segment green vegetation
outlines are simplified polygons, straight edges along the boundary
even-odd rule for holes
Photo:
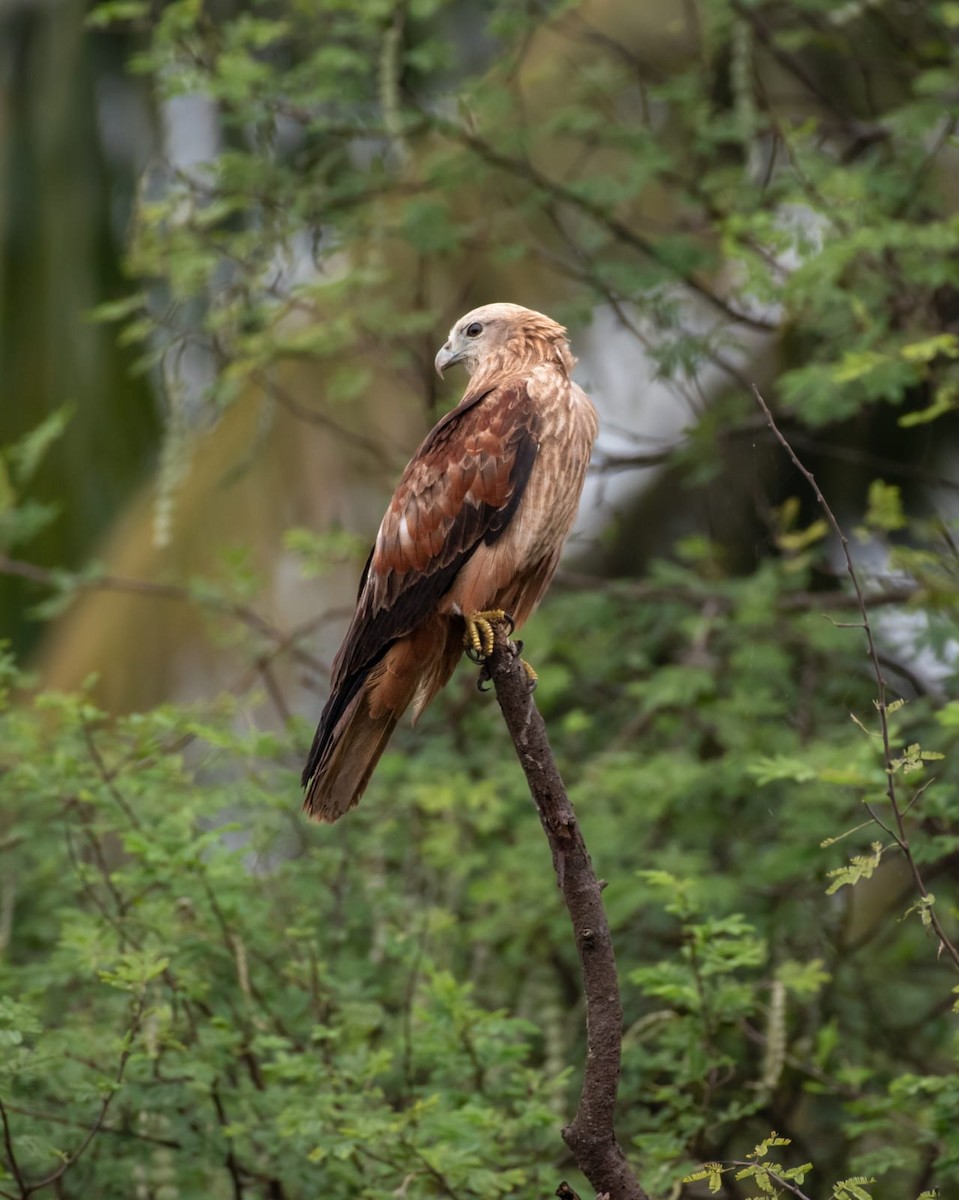
[[[955,137],[958,4],[698,2],[695,26],[674,27],[650,5],[642,30],[597,33],[600,5],[487,3],[466,8],[427,0],[278,0],[213,19],[196,0],[153,5],[121,0],[91,18],[137,42],[134,64],[157,95],[202,92],[216,100],[225,144],[213,160],[142,192],[126,264],[137,294],[100,310],[165,385],[169,414],[160,503],[180,504],[195,415],[178,371],[180,349],[201,345],[216,367],[204,417],[227,416],[255,390],[266,420],[296,413],[282,371],[305,362],[320,369],[335,425],[371,387],[372,361],[403,383],[399,404],[434,406],[426,348],[468,297],[521,299],[580,326],[600,303],[634,323],[664,378],[690,403],[690,428],[653,491],[610,527],[598,575],[559,586],[522,635],[541,680],[537,696],[606,894],[627,1014],[618,1134],[651,1196],[947,1197],[959,1190],[958,974],[932,923],[959,941],[959,715],[955,663],[959,557],[948,453],[957,446],[959,383]],[[307,629],[275,628],[262,616],[259,566],[211,545],[207,577],[184,582],[182,599],[206,615],[211,638],[247,667],[233,692],[119,716],[100,711],[91,686],[70,697],[44,691],[9,654],[0,669],[0,1195],[178,1198],[547,1197],[571,1171],[558,1131],[569,1112],[584,1040],[577,963],[540,830],[493,701],[476,695],[468,665],[419,726],[396,737],[360,807],[332,829],[309,826],[298,816],[298,775],[313,720],[261,721],[264,696],[283,717],[292,706],[270,668],[290,660],[324,692]],[[754,375],[840,517],[861,572],[889,686],[890,769],[922,893],[895,841],[874,677],[848,579],[811,490],[768,435],[747,383]],[[56,512],[32,493],[44,456],[74,425],[56,416],[0,454],[0,554],[26,558]],[[287,535],[310,589],[358,549],[351,534],[338,528]],[[51,612],[104,577],[36,571]],[[316,272],[284,277],[293,244],[311,246]],[[744,368],[743,328],[764,347]]]

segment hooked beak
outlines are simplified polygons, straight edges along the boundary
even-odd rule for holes
[[[439,350],[434,361],[434,365],[438,375],[442,378],[445,369],[452,365],[461,361],[462,356],[462,352],[454,352],[449,341]]]

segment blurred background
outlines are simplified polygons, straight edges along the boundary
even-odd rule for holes
[[[50,1037],[89,1036],[108,1057],[120,1010],[101,999],[109,931],[139,920],[121,874],[137,863],[158,906],[148,932],[173,963],[155,1035],[182,1069],[229,1007],[240,937],[261,959],[236,970],[254,1021],[301,1054],[322,1017],[296,1006],[317,953],[362,1049],[407,1027],[419,996],[440,1025],[451,995],[532,1024],[529,1068],[552,1081],[539,1130],[562,1108],[581,1028],[579,987],[550,886],[525,877],[538,847],[496,723],[463,670],[419,735],[401,734],[344,836],[294,827],[298,772],[369,543],[399,472],[430,425],[460,397],[463,378],[436,379],[431,363],[451,324],[473,305],[510,299],[562,320],[603,423],[578,523],[551,597],[524,635],[573,793],[590,807],[594,855],[622,890],[606,893],[628,983],[624,1136],[657,1196],[707,1194],[682,1178],[697,1161],[739,1159],[774,1127],[829,1178],[875,1175],[910,1198],[959,1186],[951,962],[943,931],[957,928],[956,729],[959,479],[959,4],[892,0],[482,0],[262,0],[7,1],[0,8],[0,630],[19,675],[0,756],[8,809],[0,829],[0,937],[18,1004],[55,987],[76,992],[75,1011],[38,1017]],[[260,1147],[240,1172],[212,1083],[207,1116],[185,1121],[182,1091],[157,1125],[135,1125],[153,1102],[131,1095],[127,1125],[210,1157],[200,1174],[175,1168],[176,1187],[98,1161],[85,1181],[103,1195],[204,1195],[235,1194],[292,1195],[321,1181],[337,1195],[427,1194],[490,1195],[469,1156],[424,1176],[417,1156],[463,1133],[405,1128],[390,1166],[313,1167],[348,1136],[332,1108],[316,1129],[293,1121],[309,1083],[285,1075],[275,1044],[251,1052],[280,1090],[227,1073],[252,1126],[288,1114],[281,1147]],[[443,1057],[476,1068],[451,1016],[451,1043],[424,1051],[423,1075],[375,1076],[385,1140],[416,1094],[444,1086]],[[227,814],[244,829],[209,854],[259,847],[218,883],[236,904],[225,916],[176,855]],[[767,425],[754,384],[838,516],[866,598],[878,656],[870,663],[840,539]],[[227,954],[204,1014],[176,949],[194,937],[201,957]],[[126,777],[155,839],[149,851],[105,810]],[[562,1165],[516,1117],[516,1161],[537,1162],[536,1187]],[[88,919],[83,965],[66,958],[63,910]],[[877,670],[896,699],[887,754],[876,722]],[[301,975],[280,981],[271,938],[280,927]],[[187,777],[156,782],[154,763],[184,746]],[[237,933],[252,870],[264,880],[246,932]],[[109,771],[90,747],[88,722],[115,746]],[[82,826],[81,853],[68,861],[54,832]],[[503,1194],[530,1195],[534,1176],[501,1177]],[[42,1174],[44,1123],[24,1133]],[[329,1077],[352,1079],[357,1066],[330,1053]],[[353,989],[382,1011],[367,1029]],[[50,1106],[74,1085],[50,1071]],[[902,788],[876,825],[890,774]],[[288,915],[316,885],[316,911]],[[900,854],[901,816],[918,850]],[[502,896],[523,919],[502,928]],[[724,1174],[724,1196],[752,1194]]]
[[[951,6],[804,4],[790,20],[776,6],[616,4],[609,0],[563,10],[428,3],[340,10],[215,6],[200,20],[181,6],[6,5],[3,15],[3,159],[0,437],[11,444],[56,412],[70,416],[40,465],[30,497],[58,511],[27,530],[31,560],[44,567],[77,570],[94,558],[183,585],[239,543],[266,574],[278,617],[301,621],[343,582],[282,588],[284,531],[292,523],[369,537],[393,477],[433,418],[456,399],[457,380],[439,393],[426,365],[451,322],[471,305],[505,296],[565,319],[605,421],[578,544],[605,573],[635,575],[682,530],[702,529],[740,570],[776,550],[769,514],[793,485],[746,386],[757,381],[802,425],[798,446],[851,515],[876,476],[899,488],[919,512],[947,517],[956,504],[948,457],[954,423],[954,145],[951,109]],[[185,613],[142,597],[86,596],[53,637],[31,613],[38,586],[6,571],[0,585],[4,632],[24,652],[46,639],[50,680],[72,687],[94,669],[120,708],[177,690]],[[159,647],[149,672],[131,672],[130,641]]]

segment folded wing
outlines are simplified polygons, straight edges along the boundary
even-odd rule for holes
[[[524,492],[538,452],[539,421],[523,379],[474,395],[467,393],[460,405],[438,423],[406,468],[383,519],[360,583],[356,612],[333,666],[330,697],[322,713],[303,778],[307,791],[306,806],[313,814],[333,819],[357,801],[394,726],[415,693],[425,672],[435,667],[422,634],[461,569],[480,545],[494,543],[510,524]],[[347,798],[344,791],[360,789]]]

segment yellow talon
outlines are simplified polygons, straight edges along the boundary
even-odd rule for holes
[[[511,625],[511,620],[506,612],[500,608],[472,613],[465,617],[466,627],[464,642],[467,654],[475,661],[483,661],[492,654],[495,642],[494,622],[506,621]]]
[[[464,618],[466,626],[463,641],[466,654],[472,660],[483,665],[478,685],[480,692],[488,689],[483,685],[490,682],[489,668],[486,661],[492,655],[495,644],[495,623],[504,622],[507,626],[507,635],[513,632],[514,624],[511,615],[502,609],[473,612]],[[520,662],[527,677],[530,692],[534,691],[538,682],[538,676],[531,664],[521,657]],[[518,657],[523,649],[523,641],[508,642],[509,650],[514,657]]]

